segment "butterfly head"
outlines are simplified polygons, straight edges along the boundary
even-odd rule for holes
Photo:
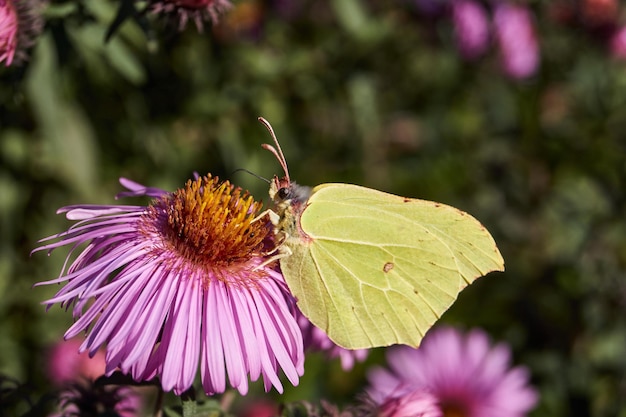
[[[287,203],[292,206],[298,206],[307,201],[310,196],[312,191],[311,187],[300,185],[291,181],[286,177],[280,178],[276,176],[271,181],[269,193],[271,198],[275,204],[279,205]]]
[[[264,124],[272,136],[275,146],[268,144],[262,144],[263,148],[271,152],[279,162],[284,172],[284,177],[274,176],[271,182],[269,193],[270,197],[279,208],[294,205],[298,206],[309,198],[312,188],[299,185],[291,181],[285,157],[271,125],[268,121],[259,116],[259,121]]]
[[[275,224],[277,233],[285,237],[285,239],[293,238],[298,239],[303,239],[307,236],[302,230],[299,223],[299,219],[300,215],[304,209],[312,191],[310,187],[299,185],[291,181],[285,157],[278,141],[270,124],[263,118],[259,116],[259,120],[263,123],[270,133],[274,141],[275,146],[263,143],[262,147],[272,153],[278,160],[282,168],[284,173],[283,177],[274,176],[270,183],[269,195],[275,205],[274,211],[279,218]]]

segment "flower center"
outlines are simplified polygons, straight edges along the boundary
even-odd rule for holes
[[[178,255],[197,267],[208,269],[219,277],[224,277],[229,272],[239,268],[253,257],[262,257],[267,250],[265,239],[269,232],[268,221],[253,221],[260,210],[261,205],[245,192],[226,181],[221,183],[217,177],[213,178],[209,175],[193,181],[189,180],[185,187],[154,201],[149,207],[144,219],[148,234],[153,228],[148,225],[155,225],[167,248],[174,250]]]

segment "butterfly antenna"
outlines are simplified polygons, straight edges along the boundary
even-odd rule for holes
[[[267,183],[271,183],[269,182],[271,181],[255,173],[244,168],[238,168],[231,173],[231,176],[239,172],[244,172],[257,178]]]
[[[270,133],[274,141],[276,148],[271,145],[267,144],[260,145],[265,149],[273,153],[279,162],[285,174],[285,178],[290,183],[290,179],[287,165],[286,160],[283,153],[272,127],[268,121],[262,117],[257,118],[267,129]]]

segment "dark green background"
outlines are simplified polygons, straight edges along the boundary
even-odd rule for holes
[[[279,163],[259,145],[272,139],[256,118],[262,115],[272,123],[287,157],[292,177],[300,183],[350,182],[398,194],[449,203],[474,215],[492,232],[506,261],[506,273],[491,274],[467,289],[442,321],[466,328],[477,326],[513,347],[515,362],[529,366],[542,399],[533,416],[626,416],[626,252],[625,193],[626,65],[610,58],[603,40],[577,22],[568,26],[552,20],[543,1],[530,4],[535,14],[542,59],[538,75],[526,81],[509,80],[501,71],[496,48],[476,62],[466,63],[457,56],[450,19],[423,17],[409,1],[364,2],[350,1],[302,2],[291,16],[278,13],[270,3],[242,1],[218,28],[199,34],[191,24],[182,34],[157,26],[151,42],[135,23],[127,21],[107,45],[102,39],[115,13],[115,1],[85,0],[78,9],[73,2],[54,1],[46,28],[26,67],[0,69],[0,319],[0,371],[46,390],[44,348],[60,338],[72,317],[57,306],[46,313],[40,302],[56,293],[58,286],[31,288],[35,282],[57,277],[65,252],[28,256],[39,238],[65,230],[70,223],[54,212],[60,206],[83,203],[113,204],[120,176],[173,191],[196,171],[228,178],[267,202],[267,183],[235,169],[244,168],[267,178],[281,173]],[[341,373],[338,362],[326,367],[318,356],[309,363],[302,384],[278,400],[329,398],[344,403],[362,388],[366,367],[383,359],[380,350],[351,374]]]

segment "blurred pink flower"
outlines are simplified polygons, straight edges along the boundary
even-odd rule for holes
[[[528,385],[529,375],[527,370],[522,367],[510,368],[510,350],[503,344],[491,346],[487,335],[479,330],[474,330],[465,335],[454,329],[445,327],[436,329],[427,334],[419,349],[403,346],[389,349],[387,356],[389,369],[376,368],[368,375],[371,385],[368,392],[373,401],[383,408],[393,401],[420,404],[422,413],[429,412],[427,398],[418,393],[427,393],[435,398],[442,416],[487,417],[522,417],[534,407],[538,399],[536,391]],[[388,414],[395,417],[401,414]],[[437,414],[416,414],[421,415],[435,415]]]
[[[348,350],[337,345],[328,337],[324,331],[315,326],[303,315],[299,313],[298,323],[302,331],[304,344],[305,349],[315,352],[317,351],[322,352],[330,359],[339,358],[341,362],[342,369],[345,371],[351,370],[356,362],[361,362],[367,358],[369,350],[365,349]]]
[[[622,60],[626,60],[626,26],[622,26],[616,30],[611,37],[610,42],[610,50],[613,57]]]
[[[230,0],[149,0],[149,10],[155,13],[163,15],[175,22],[180,30],[184,29],[190,20],[193,20],[198,30],[202,31],[204,26],[204,22],[209,22],[216,24],[223,13],[232,7]]]
[[[62,340],[51,347],[47,356],[47,373],[49,378],[55,385],[60,386],[70,382],[78,382],[85,379],[92,381],[105,374],[105,355],[103,350],[98,350],[93,357],[90,358],[88,352],[79,353],[79,349],[82,343],[81,338],[75,338],[66,341]]]
[[[379,407],[377,417],[448,417],[441,412],[436,397],[429,393],[420,389],[398,397],[388,397]]]
[[[540,57],[539,47],[533,20],[530,10],[524,6],[501,2],[496,5],[494,15],[494,22],[496,38],[499,45],[502,65],[506,74],[513,78],[520,79],[529,77],[535,74],[539,67]]]
[[[43,19],[41,15],[41,10],[44,2],[41,0],[0,0],[0,63],[4,62],[5,66],[9,66],[22,63],[27,57],[27,49],[33,46],[37,37],[43,29],[44,23]]]
[[[455,30],[455,35],[458,48],[462,56],[467,59],[474,59],[485,53],[489,44],[489,23],[486,11],[482,5],[472,0],[457,0],[452,3],[452,17]]]
[[[17,46],[18,17],[12,2],[12,0],[0,0],[0,63],[4,61],[6,66],[11,65]]]
[[[236,414],[240,417],[268,417],[279,416],[280,414],[279,406],[274,402],[270,401],[266,399],[257,399],[244,404],[241,411]]]

